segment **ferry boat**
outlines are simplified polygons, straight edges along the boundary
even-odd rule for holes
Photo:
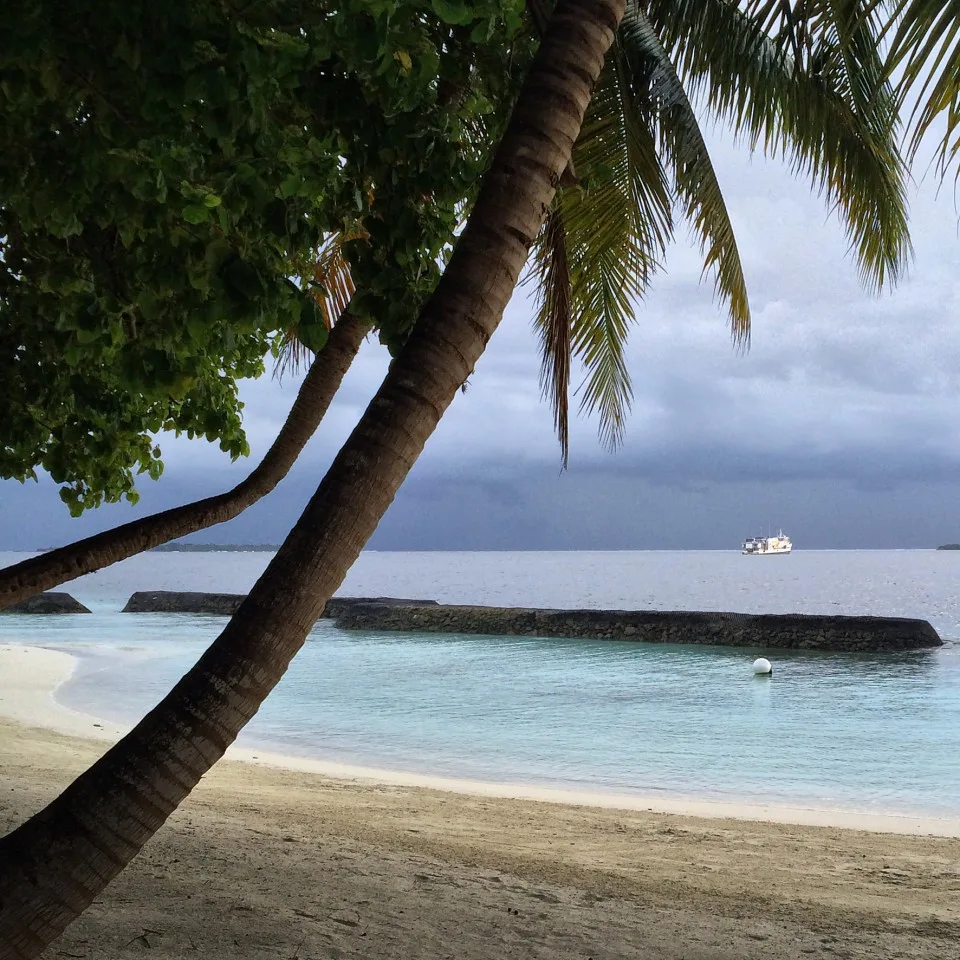
[[[780,530],[776,536],[760,537],[749,537],[742,543],[742,555],[778,555],[792,553],[792,541]]]

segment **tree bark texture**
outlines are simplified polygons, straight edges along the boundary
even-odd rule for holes
[[[72,579],[95,571],[162,544],[234,518],[274,489],[289,471],[325,415],[370,326],[347,310],[332,329],[327,343],[314,359],[285,422],[274,442],[260,463],[244,480],[227,492],[177,507],[133,521],[0,570],[0,610]]]
[[[228,747],[278,681],[381,518],[442,415],[469,375],[497,326],[568,161],[592,91],[625,6],[625,0],[560,0],[469,220],[437,289],[424,308],[417,327],[286,541],[218,639],[158,706],[48,807],[0,841],[0,960],[28,960],[37,956],[129,862]]]

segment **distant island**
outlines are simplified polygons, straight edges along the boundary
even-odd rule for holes
[[[152,552],[274,552],[279,549],[279,545],[273,544],[216,544],[170,543],[153,548]]]
[[[948,543],[936,547],[937,550],[960,550],[960,543]]]

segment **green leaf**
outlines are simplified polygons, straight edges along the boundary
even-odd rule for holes
[[[476,15],[469,4],[463,0],[431,0],[432,9],[443,22],[456,25],[466,25],[476,19]]]
[[[196,343],[201,344],[207,342],[209,335],[209,327],[207,323],[204,319],[197,317],[192,317],[187,320],[187,331],[191,339]]]
[[[149,289],[145,289],[140,292],[137,300],[137,304],[141,315],[145,320],[150,321],[155,320],[159,314],[159,301],[154,291]]]
[[[301,344],[309,350],[315,353],[319,352],[325,345],[329,337],[329,332],[326,327],[321,323],[305,324],[301,323],[296,330],[296,335]]]
[[[192,204],[188,205],[183,209],[182,216],[188,223],[197,224],[203,223],[209,219],[209,209],[206,205],[202,204]]]

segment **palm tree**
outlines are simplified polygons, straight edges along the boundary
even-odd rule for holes
[[[423,308],[415,330],[392,365],[382,385],[286,541],[225,630],[196,665],[154,710],[47,808],[0,841],[0,959],[35,958],[91,901],[139,850],[226,749],[278,681],[384,513],[442,415],[470,373],[497,326],[571,154],[595,82],[624,9],[625,0],[560,0],[465,228],[439,284]]]
[[[692,101],[700,100],[710,121],[728,127],[736,138],[787,159],[795,173],[809,177],[815,190],[840,210],[864,280],[877,288],[900,277],[910,252],[905,205],[905,171],[897,147],[897,110],[878,52],[882,21],[849,15],[850,23],[836,23],[845,4],[825,4],[820,20],[797,44],[782,20],[784,3],[768,0],[745,10],[731,0],[630,0],[572,154],[579,183],[561,185],[536,244],[528,281],[536,282],[536,325],[543,358],[541,384],[553,410],[565,466],[569,447],[568,389],[574,357],[585,366],[580,408],[599,414],[600,440],[611,449],[620,444],[632,393],[624,352],[629,326],[675,232],[675,208],[700,240],[705,272],[714,274],[716,294],[728,305],[733,340],[741,348],[749,342],[750,314],[746,284],[732,226]]]

